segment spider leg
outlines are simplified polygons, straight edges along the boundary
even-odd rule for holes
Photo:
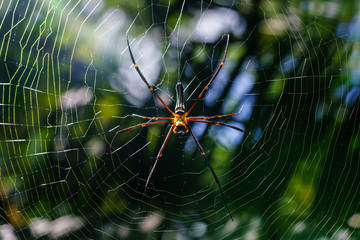
[[[259,146],[262,151],[268,156],[269,156],[268,152],[259,144],[257,140],[256,140],[249,134],[242,129],[232,125],[223,123],[221,122],[216,122],[204,120],[192,120],[190,119],[187,121],[192,122],[198,122],[207,123],[215,125],[222,125],[227,127],[232,128],[239,131],[243,133],[253,140],[257,146]]]
[[[221,115],[211,116],[200,116],[192,117],[188,117],[188,119],[209,119],[220,118],[230,116],[237,115],[240,113],[234,113],[230,114]]]
[[[136,114],[132,114],[133,117],[137,117],[150,120],[171,120],[174,118],[170,117],[152,117],[144,116]]]
[[[121,130],[117,131],[112,140],[110,144],[110,154],[112,154],[112,146],[114,141],[118,134],[119,134],[126,131],[139,127],[144,127],[152,125],[160,124],[164,123],[168,123],[171,121],[160,121],[158,122],[151,122],[138,124],[127,128],[125,128]]]
[[[216,77],[220,71],[225,61],[228,49],[229,41],[229,39],[230,37],[228,33],[227,37],[227,41],[224,54],[220,64],[212,77],[208,83],[197,98],[194,103],[189,109],[186,114],[187,116],[195,106],[201,97],[202,97],[206,90],[208,90],[213,81]]]
[[[135,61],[134,57],[131,50],[128,38],[128,35],[127,37],[127,43],[131,59],[134,66],[139,75],[143,81],[147,86],[148,88],[154,95],[166,108],[174,117],[175,115],[175,113],[171,110],[170,109],[160,97],[154,90],[150,85],[146,79],[141,72],[138,66]]]
[[[162,155],[162,153],[169,138],[175,126],[173,124],[167,134],[165,139],[159,151],[154,164],[149,174],[146,182],[144,192],[145,200],[145,204],[146,214],[147,212],[147,191],[149,187],[148,186],[149,184],[155,169],[157,165],[158,161]]]
[[[225,205],[229,215],[232,221],[234,221],[227,204],[221,187],[220,182],[218,178],[210,164],[203,149],[195,135],[192,129],[188,124],[187,127],[188,128],[196,143],[198,148],[199,148],[201,154],[204,158],[212,174],[212,175],[216,182],[219,188],[221,196],[222,196],[223,201]]]

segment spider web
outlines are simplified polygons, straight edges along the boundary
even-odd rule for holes
[[[34,1],[13,0],[0,2],[0,53],[1,89],[0,136],[1,212],[0,235],[1,239],[28,239],[33,238],[56,239],[136,239],[149,238],[176,239],[358,239],[360,223],[359,206],[359,79],[359,8],[355,1],[231,1],[69,1]],[[171,115],[149,91],[132,66],[126,43],[127,34],[137,63],[150,84],[170,108],[175,109],[175,85],[181,81],[185,88],[186,104],[189,108],[210,79],[217,67],[225,49],[226,34],[230,34],[229,50],[223,68],[209,89],[191,112],[192,116],[209,116],[238,112],[236,116],[220,120],[244,129],[269,152],[269,157],[246,135],[229,128],[201,123],[191,125],[220,181],[234,221],[230,219],[216,183],[190,134],[171,135],[152,178],[147,200],[143,194],[146,180],[170,126],[165,124],[130,130],[119,135],[114,142],[114,153],[110,154],[110,141],[118,130],[147,121],[131,114],[155,117]]]

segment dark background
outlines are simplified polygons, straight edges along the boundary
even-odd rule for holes
[[[20,1],[6,2],[1,6],[0,45],[0,149],[1,237],[5,239],[4,231],[16,239],[133,239],[137,238],[156,239],[353,239],[359,238],[359,99],[359,50],[360,26],[359,7],[357,1],[169,1],[138,1],[127,1]],[[218,126],[194,124],[194,130],[222,184],[225,197],[235,221],[230,220],[216,184],[202,157],[188,134],[171,136],[153,176],[148,198],[148,213],[145,212],[144,185],[168,130],[169,125],[158,125],[122,133],[114,141],[114,153],[110,155],[110,142],[116,131],[145,121],[130,116],[134,113],[146,116],[171,116],[157,99],[153,97],[132,66],[126,43],[127,33],[136,60],[144,74],[159,95],[173,110],[176,102],[175,85],[180,81],[184,84],[187,106],[191,105],[212,76],[224,52],[226,41],[225,34],[230,34],[229,51],[223,69],[210,89],[199,102],[190,115],[213,115],[240,112],[239,116],[220,119],[244,129],[270,153],[267,157],[252,140],[241,133]]]

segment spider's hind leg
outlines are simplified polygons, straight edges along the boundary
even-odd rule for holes
[[[159,151],[154,164],[149,174],[146,182],[144,192],[145,200],[145,204],[146,214],[147,212],[147,191],[149,187],[149,184],[155,169],[158,163],[158,161],[162,155],[163,151],[170,136],[175,126],[173,124],[172,126],[167,134],[167,135]]]
[[[131,116],[140,118],[150,120],[171,120],[174,118],[170,117],[154,117],[144,116],[136,114],[131,114]]]
[[[187,126],[196,143],[198,148],[200,151],[200,152],[204,158],[211,172],[213,177],[217,184],[221,195],[226,208],[230,217],[233,222],[234,220],[229,209],[224,196],[223,193],[220,182],[215,172],[209,162],[203,149],[195,135],[191,127],[189,125]]]

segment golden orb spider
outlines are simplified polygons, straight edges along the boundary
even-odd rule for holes
[[[150,85],[141,72],[133,56],[127,35],[127,44],[132,62],[140,77],[154,95],[164,106],[167,110],[171,113],[172,117],[150,117],[132,114],[132,116],[141,118],[157,122],[148,122],[139,124],[117,131],[110,144],[110,153],[112,153],[112,146],[117,135],[126,131],[139,127],[144,127],[157,124],[170,123],[172,124],[159,151],[154,164],[147,178],[144,191],[145,199],[145,207],[147,212],[147,190],[148,190],[150,181],[167,142],[172,132],[175,134],[183,134],[189,132],[194,139],[201,154],[204,158],[208,167],[210,170],[213,177],[217,184],[224,203],[232,222],[233,218],[231,214],[222,191],[221,185],[219,180],[208,160],[204,151],[198,140],[189,124],[191,122],[195,122],[206,123],[216,125],[220,125],[232,128],[245,134],[256,143],[268,157],[268,154],[264,148],[251,136],[242,129],[235,126],[215,121],[207,121],[210,119],[220,118],[240,114],[238,113],[234,113],[222,115],[210,116],[202,116],[188,117],[189,114],[197,104],[199,100],[209,88],[211,84],[218,74],[224,63],[227,54],[229,42],[229,35],[227,35],[227,40],[224,54],[220,64],[212,77],[188,111],[185,110],[185,105],[183,95],[183,86],[180,82],[176,84],[177,101],[174,112],[168,107]]]

